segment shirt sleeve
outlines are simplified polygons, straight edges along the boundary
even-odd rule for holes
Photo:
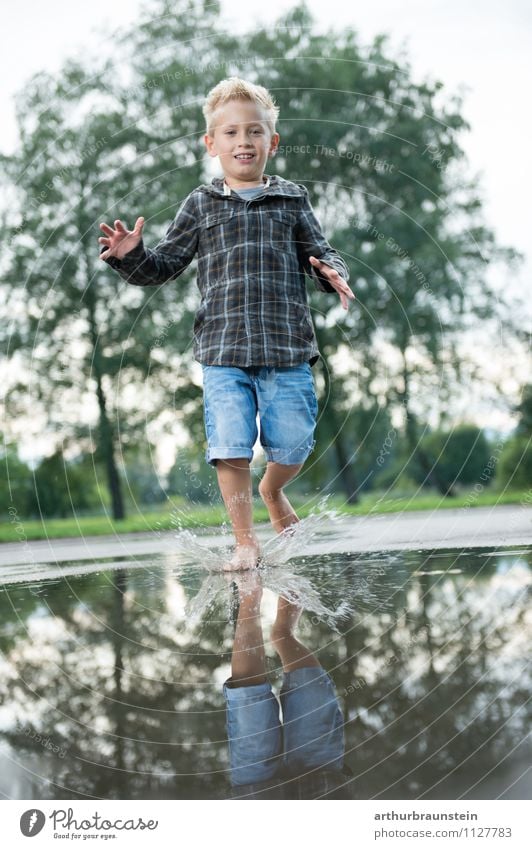
[[[135,285],[144,286],[158,285],[177,278],[191,262],[197,250],[199,231],[194,199],[191,193],[184,200],[180,206],[171,225],[169,226],[163,239],[152,249],[145,247],[142,238],[137,246],[121,259],[110,257],[104,260],[111,267],[127,282]],[[106,246],[102,246],[100,253],[106,250]]]
[[[349,280],[349,271],[347,266],[336,250],[332,247],[323,235],[320,224],[313,210],[307,188],[302,184],[298,184],[304,192],[296,231],[297,249],[300,262],[305,272],[313,279],[318,290],[330,293],[337,291],[330,284],[325,276],[319,273],[309,261],[309,256],[315,256],[321,261],[335,269],[346,282]]]

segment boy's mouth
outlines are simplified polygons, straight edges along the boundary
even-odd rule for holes
[[[240,153],[242,154],[238,154],[233,157],[240,161],[249,161],[253,159],[255,155],[256,154],[250,153]]]

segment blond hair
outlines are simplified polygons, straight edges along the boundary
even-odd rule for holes
[[[253,102],[267,111],[266,121],[272,134],[275,133],[275,124],[279,114],[279,108],[269,92],[265,87],[251,83],[238,77],[234,76],[220,81],[207,95],[202,110],[205,118],[207,133],[212,136],[214,125],[214,115],[217,109],[232,100],[244,100]]]

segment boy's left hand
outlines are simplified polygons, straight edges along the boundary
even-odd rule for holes
[[[348,284],[334,268],[322,262],[314,256],[310,256],[309,260],[314,267],[318,272],[326,277],[328,281],[339,294],[342,306],[346,311],[348,308],[348,298],[354,299],[355,296]]]

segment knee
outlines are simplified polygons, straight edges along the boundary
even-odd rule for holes
[[[284,486],[292,480],[299,472],[304,464],[283,465],[275,463],[268,463],[266,471],[258,486],[259,493],[263,500],[268,501],[275,500],[281,495]]]

